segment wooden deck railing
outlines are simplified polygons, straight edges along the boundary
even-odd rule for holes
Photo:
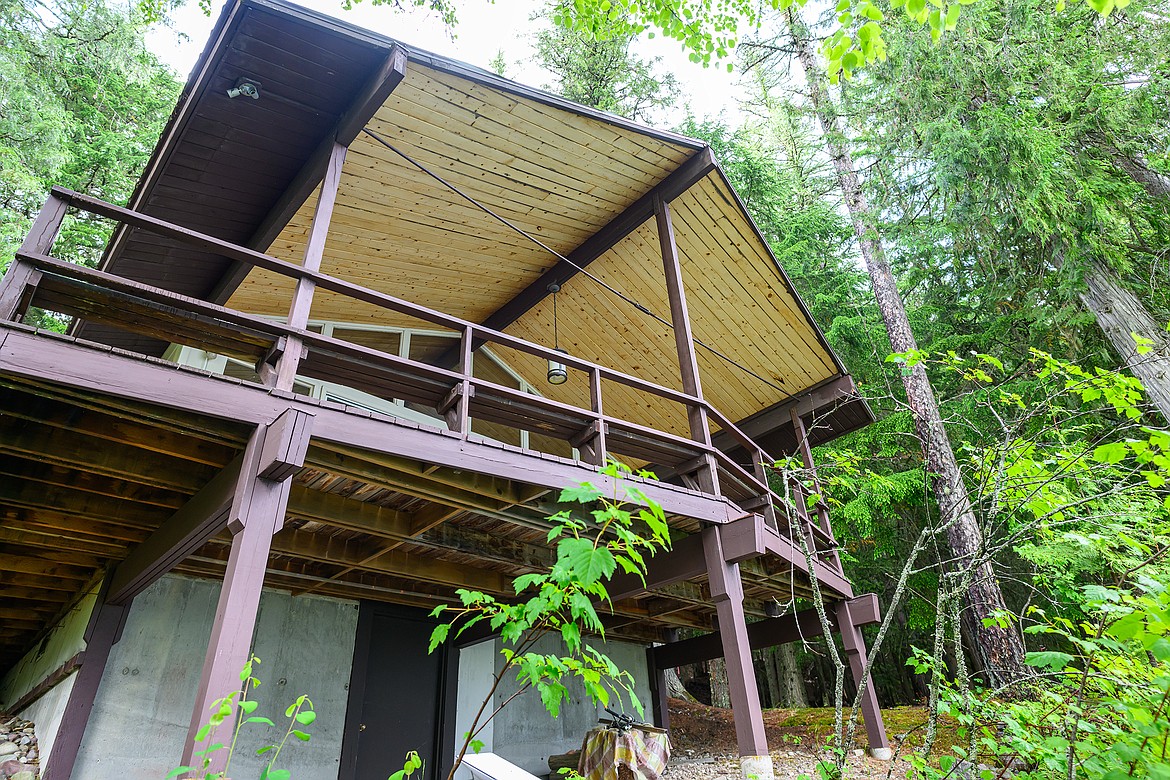
[[[787,499],[769,486],[767,466],[775,460],[707,401],[375,290],[68,190],[55,187],[0,285],[0,320],[17,320],[32,306],[253,362],[263,378],[265,369],[291,359],[293,374],[339,383],[388,400],[398,399],[435,408],[452,430],[468,438],[472,418],[558,438],[577,448],[583,461],[601,466],[612,453],[670,468],[682,477],[701,469],[712,455],[717,465],[718,491],[746,511],[764,514],[769,524],[786,535],[801,533],[817,556],[835,556],[836,544],[821,505],[816,508],[821,522],[812,522],[803,486],[793,477]],[[460,334],[459,365],[445,368],[330,337],[53,258],[50,252],[69,206],[296,280],[308,280],[317,287],[390,311],[400,313]],[[471,373],[471,351],[482,342],[499,345],[546,360],[554,360],[589,376],[590,408],[586,409],[490,382]],[[750,471],[717,447],[612,416],[603,410],[602,382],[615,383],[679,404],[688,412],[701,409],[751,457]]]

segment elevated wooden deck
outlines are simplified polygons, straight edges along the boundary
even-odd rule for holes
[[[811,545],[821,587],[830,598],[851,597],[824,512],[809,515],[794,482],[795,501],[776,494],[766,482],[770,456],[704,400],[423,307],[72,192],[57,189],[0,287],[0,410],[6,435],[0,446],[0,470],[19,480],[3,494],[3,582],[26,595],[29,609],[0,636],[10,660],[89,579],[114,566],[209,485],[241,452],[251,430],[294,408],[314,416],[312,447],[294,480],[285,528],[273,540],[268,583],[291,590],[426,605],[448,598],[456,586],[506,594],[511,578],[547,564],[551,553],[542,539],[560,487],[600,478],[596,468],[611,456],[674,474],[675,483],[633,477],[646,495],[664,505],[679,541],[709,525],[751,520],[742,559],[747,614],[762,619],[771,600],[811,595],[799,534]],[[448,329],[460,336],[462,358],[452,367],[408,359],[54,259],[50,245],[67,207],[75,207],[166,238],[223,255]],[[713,609],[699,553],[661,562],[661,585],[618,602],[610,623],[618,635],[657,640],[659,626],[711,627]],[[248,361],[270,384],[246,382],[68,336],[34,331],[18,321],[31,306]],[[591,408],[578,408],[475,377],[468,354],[475,343],[501,344],[545,360],[556,358],[590,383]],[[606,414],[603,387],[612,382],[667,400],[689,413],[701,408],[715,431],[752,455],[750,471],[719,448]],[[449,425],[431,427],[347,405],[305,397],[273,386],[282,361],[293,359],[297,376],[324,378],[384,399],[399,399],[435,410]],[[472,419],[533,432],[576,449],[575,458],[505,444],[471,432]],[[231,537],[223,532],[190,552],[178,570],[221,576]],[[702,491],[703,472],[713,464],[716,479]],[[55,591],[42,585],[59,577]]]

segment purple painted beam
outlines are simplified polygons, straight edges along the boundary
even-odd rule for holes
[[[779,617],[765,619],[748,624],[747,630],[750,647],[754,651],[822,635],[822,627],[819,616],[813,608]],[[720,632],[713,632],[702,636],[657,646],[653,650],[654,663],[661,668],[675,668],[679,666],[711,660],[723,656],[722,639]],[[850,601],[852,614],[857,626],[881,622],[875,594],[865,594]],[[833,631],[838,630],[836,612],[832,611],[828,614]]]
[[[623,573],[616,574],[610,581],[607,587],[611,600],[615,602],[638,595],[644,592],[701,576],[707,571],[701,535],[693,535],[679,540],[675,543],[670,551],[662,552],[647,560],[647,571],[644,579],[633,574]]]
[[[667,290],[671,319],[679,363],[682,386],[685,393],[703,401],[701,379],[690,322],[682,274],[669,205],[658,193],[654,195],[653,204]],[[692,404],[687,407],[690,438],[709,447],[712,442],[709,422],[706,407],[701,404]],[[701,490],[719,496],[719,480],[714,456],[707,452],[698,457],[702,465],[696,472]]]
[[[622,493],[625,481],[617,482],[596,472],[592,467],[527,454],[486,444],[464,441],[446,431],[428,430],[389,419],[347,413],[337,406],[286,393],[275,394],[168,365],[113,353],[108,347],[72,342],[69,338],[32,334],[28,328],[0,323],[0,373],[48,382],[220,418],[256,424],[267,423],[291,407],[315,415],[314,438],[554,489],[563,489],[589,479],[607,494]],[[652,481],[629,479],[669,513],[721,524],[743,516],[728,501]]]
[[[305,452],[312,427],[304,421],[283,418],[280,424],[258,426],[246,447],[227,524],[234,535],[182,758],[183,765],[199,766],[194,753],[207,745],[194,743],[196,734],[208,718],[214,701],[240,689],[239,671],[250,656],[255,621],[273,536],[283,525],[292,480],[275,481],[258,476],[268,463],[266,455],[272,452],[267,440],[271,436],[284,442],[289,429],[296,431],[303,441],[293,441],[281,446],[293,452]],[[222,771],[226,755],[220,750],[213,755],[210,772]]]
[[[204,544],[227,525],[228,514],[239,476],[242,458],[237,457],[222,470],[160,526],[149,538],[134,548],[111,574],[108,601],[113,604],[128,604],[130,600]]]
[[[717,527],[707,527],[702,533],[712,600],[715,602],[719,623],[740,756],[769,756],[765,732],[743,605],[743,593],[738,564],[725,561]]]
[[[42,778],[46,780],[70,780],[96,696],[111,649],[118,640],[130,607],[129,603],[114,605],[106,601],[106,588],[99,595],[85,633],[85,648],[81,666],[74,681]]]
[[[852,602],[844,601],[836,606],[837,621],[840,626],[843,645],[846,651],[851,672],[855,685],[859,685],[868,662],[865,644],[860,628],[864,618],[856,613]],[[867,678],[865,690],[860,692],[861,706],[871,751],[884,751],[886,755],[880,757],[889,758],[889,742],[872,677]]]

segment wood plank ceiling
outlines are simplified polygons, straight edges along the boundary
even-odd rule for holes
[[[562,254],[568,254],[680,166],[703,145],[642,132],[571,111],[411,59],[405,77],[367,127],[465,193]],[[361,135],[349,149],[322,270],[473,321],[483,321],[555,264],[557,258],[447,188],[368,135]],[[695,336],[730,359],[699,349],[706,394],[730,419],[741,420],[842,372],[725,180],[716,169],[671,204]],[[679,374],[671,330],[580,273],[566,284],[558,300],[559,344],[573,354],[677,389]],[[670,317],[656,228],[649,220],[590,265],[589,272],[666,319]],[[624,388],[608,388],[607,411],[620,417],[687,435],[682,409]],[[231,307],[274,316],[285,315],[293,286],[285,279],[254,270],[228,303]],[[325,320],[411,326],[409,319],[318,292],[311,316]],[[587,384],[583,376],[557,388],[541,383],[545,368],[538,360],[504,351],[503,357],[551,398],[587,406]],[[299,263],[316,201],[311,197],[276,240],[269,252]],[[546,298],[506,329],[511,334],[548,346],[553,342],[551,298]]]

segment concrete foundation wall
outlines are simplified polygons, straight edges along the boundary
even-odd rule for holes
[[[9,712],[13,705],[74,656],[85,649],[84,634],[96,601],[97,585],[91,591],[78,600],[55,627],[0,680],[0,711]],[[74,678],[71,674],[19,712],[10,713],[35,723],[42,765],[50,754],[52,746]]]
[[[121,641],[114,647],[105,670],[74,774],[87,780],[121,780],[128,777],[162,777],[179,763],[219,592],[219,583],[168,575],[135,599]],[[253,652],[263,661],[254,672],[263,683],[252,696],[261,704],[255,714],[268,716],[278,724],[280,731],[255,724],[244,729],[231,772],[232,776],[257,777],[262,765],[255,750],[283,734],[284,708],[302,692],[310,695],[318,714],[310,743],[289,745],[279,763],[296,777],[331,779],[337,777],[357,617],[356,603],[309,596],[295,598],[284,592],[264,591],[261,601]],[[219,734],[216,741],[230,742],[230,734]]]
[[[113,648],[99,688],[73,775],[88,780],[163,777],[179,763],[219,594],[219,582],[167,575],[134,599],[120,642]],[[358,613],[355,602],[265,590],[261,599],[253,650],[262,661],[253,672],[263,683],[250,697],[261,703],[255,714],[270,717],[280,728],[274,730],[258,724],[244,728],[230,774],[236,777],[257,777],[263,764],[254,751],[284,734],[284,708],[302,693],[310,695],[318,715],[309,744],[293,742],[282,755],[279,766],[299,778],[327,780],[338,776]],[[528,691],[509,703],[479,736],[485,747],[537,775],[548,774],[547,757],[574,749],[603,712],[588,700],[581,685],[574,683],[558,720],[549,717],[537,692]],[[0,690],[13,702],[80,650],[95,597],[92,593],[32,652],[0,682]],[[460,651],[456,723],[457,745],[489,691],[495,671],[502,666],[499,639],[470,647]],[[18,714],[36,724],[43,763],[48,756],[75,678],[71,675]],[[637,695],[648,708],[650,699],[645,649],[640,645],[612,642],[601,647],[621,668],[634,674]],[[518,683],[509,678],[497,690],[489,707],[493,710],[515,692]],[[560,638],[548,637],[533,649],[542,653],[563,653]],[[230,733],[220,733],[214,741],[230,742]],[[631,711],[628,701],[610,706]]]
[[[547,712],[538,693],[531,689],[513,700],[494,718],[490,727],[478,737],[485,743],[483,750],[493,752],[534,774],[548,775],[548,757],[580,748],[585,733],[597,725],[600,717],[607,717],[603,708],[592,705],[579,682],[569,684],[570,700],[563,705],[559,717],[554,720]],[[457,745],[462,743],[461,737],[490,686],[490,675],[502,667],[501,644],[497,639],[461,651],[459,710],[457,722]],[[645,647],[620,641],[598,645],[620,668],[631,673],[635,680],[635,693],[647,711],[646,720],[651,720],[649,679]],[[559,637],[546,637],[534,648],[535,652],[547,654],[565,652]],[[513,678],[503,682],[494,697],[492,708],[501,705],[519,686]],[[638,717],[629,700],[619,703],[611,701],[609,707]],[[482,689],[476,697],[471,691]]]

